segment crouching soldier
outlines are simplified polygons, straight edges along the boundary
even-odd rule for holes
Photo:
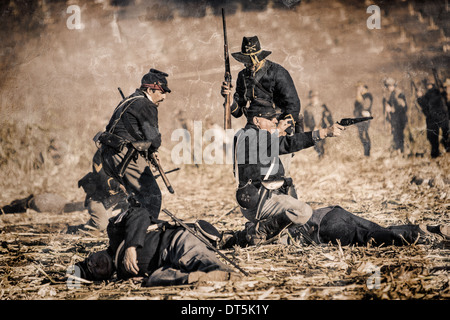
[[[276,235],[290,224],[305,224],[309,219],[312,213],[311,207],[305,203],[288,194],[287,190],[292,183],[291,179],[286,179],[283,163],[279,160],[279,155],[289,154],[315,145],[315,142],[329,137],[339,136],[344,128],[336,123],[330,127],[308,132],[296,132],[290,135],[286,134],[285,129],[290,126],[287,120],[282,120],[278,123],[277,114],[272,107],[262,107],[257,110],[248,112],[248,124],[236,133],[234,140],[235,149],[234,172],[238,187],[236,193],[236,198],[243,214],[249,221],[244,238],[251,244],[258,244]]]
[[[79,229],[84,229],[88,226],[100,231],[103,231],[107,228],[108,220],[115,212],[119,213],[128,207],[127,196],[119,183],[113,178],[106,175],[102,163],[100,151],[98,149],[93,158],[93,162],[92,171],[87,174],[78,182],[78,186],[83,188],[86,194],[84,205],[87,209],[90,217],[86,224],[71,227],[67,228],[69,233],[75,232]]]
[[[193,283],[199,281],[214,281],[237,280],[241,276],[232,272],[231,268],[221,262],[207,246],[188,231],[179,225],[160,221],[150,218],[144,208],[133,208],[115,217],[111,218],[107,228],[109,240],[109,246],[106,250],[94,253],[83,261],[76,264],[82,278],[89,280],[110,280],[116,271],[118,279],[125,279],[143,277],[143,286],[179,285]],[[219,232],[213,227],[204,221],[198,221],[194,226],[205,239],[215,245],[220,238]]]

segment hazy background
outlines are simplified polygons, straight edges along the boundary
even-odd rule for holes
[[[90,168],[95,146],[91,138],[99,131],[103,130],[120,99],[117,86],[128,96],[139,86],[142,75],[152,67],[167,72],[171,93],[160,107],[160,129],[163,135],[162,155],[167,169],[171,168],[170,150],[176,142],[170,140],[173,130],[185,126],[190,130],[193,121],[202,121],[204,130],[215,124],[223,125],[223,99],[219,93],[224,71],[221,8],[226,10],[230,53],[240,51],[242,37],[258,35],[263,48],[274,52],[267,58],[281,64],[291,73],[304,107],[309,89],[318,90],[321,99],[331,110],[335,120],[352,115],[356,81],[365,81],[374,96],[373,119],[370,131],[374,157],[388,152],[391,136],[384,126],[381,110],[382,79],[388,75],[395,78],[411,100],[410,80],[406,72],[411,72],[416,82],[436,67],[444,80],[449,68],[449,14],[447,1],[296,1],[292,0],[240,1],[152,1],[110,1],[106,0],[88,1],[23,1],[11,0],[0,3],[0,71],[0,183],[2,203],[32,193],[58,191],[72,201],[84,196],[76,183]],[[327,153],[339,157],[358,157],[363,154],[356,130],[350,129],[347,135],[335,143],[327,143]],[[372,14],[365,11],[373,3],[381,8],[381,29],[368,29],[367,20]],[[68,29],[67,20],[74,14],[66,12],[69,5],[77,5],[81,10],[82,29]],[[233,82],[242,66],[231,57]],[[423,137],[418,150],[429,154],[429,146]],[[413,130],[423,128],[423,119],[417,117]],[[245,122],[233,118],[233,128],[239,128]],[[315,159],[314,150],[308,150],[311,159]],[[233,180],[231,173],[224,178]]]

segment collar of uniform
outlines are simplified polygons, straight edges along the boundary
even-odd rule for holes
[[[248,71],[247,72],[247,76],[256,76],[256,74],[262,71],[263,71],[263,74],[266,72],[262,70],[267,70],[270,66],[272,64],[270,60],[264,59],[264,61],[263,59],[257,69],[253,72],[246,68],[244,70]]]
[[[255,73],[259,71],[259,69],[260,71],[262,67],[266,64],[266,60],[265,59],[263,60],[259,63],[259,65],[255,71]]]
[[[154,103],[150,95],[147,95],[149,94],[145,91],[143,91],[143,92],[148,99],[153,103]]]
[[[244,128],[245,130],[252,129],[256,130],[260,130],[255,124],[251,123],[247,123],[245,127]]]

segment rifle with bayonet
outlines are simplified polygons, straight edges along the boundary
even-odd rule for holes
[[[227,84],[230,89],[231,87],[231,83],[232,79],[230,65],[227,36],[226,24],[225,15],[224,9],[222,7],[223,34],[224,32],[224,51],[225,69],[225,73],[224,77]],[[231,129],[231,93],[229,93],[225,96],[224,109],[224,129]]]
[[[411,75],[410,74],[409,72],[408,74],[410,78],[411,86],[411,87],[414,91],[417,97],[418,89]]]
[[[358,123],[366,121],[373,119],[373,117],[361,117],[359,118],[342,118],[340,122],[336,122],[340,125],[345,126],[349,126]]]
[[[169,192],[173,194],[174,190],[164,171],[158,158],[156,152],[154,152],[147,156],[147,153],[151,143],[150,141],[135,141],[131,143],[132,147],[129,147],[126,154],[117,169],[120,177],[123,177],[125,171],[128,165],[135,156],[136,158],[137,152],[142,152],[146,154],[146,160],[148,161],[150,160],[154,166],[158,171],[161,177]],[[120,87],[118,89],[123,99],[126,99]]]
[[[177,223],[180,225],[198,239],[204,243],[207,247],[215,252],[225,260],[235,267],[236,268],[246,276],[248,276],[248,273],[237,265],[237,264],[232,261],[216,248],[208,241],[201,236],[198,235],[198,233],[181,220],[179,219],[167,209],[166,209],[161,210],[165,213]]]
[[[410,79],[411,89],[411,90],[413,94],[412,99],[412,103],[419,112],[421,111],[421,109],[418,105],[417,100],[419,96],[418,95],[419,90],[416,85],[411,74],[409,72],[407,73]]]
[[[438,72],[436,68],[432,68],[433,75],[435,80],[436,87],[441,91],[442,90],[444,90],[443,84],[438,75]]]
[[[170,170],[169,170],[165,172],[166,175],[173,172],[180,170],[180,168],[175,168]],[[155,179],[156,179],[162,175],[158,174],[156,176],[155,174]]]

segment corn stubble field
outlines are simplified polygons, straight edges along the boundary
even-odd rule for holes
[[[133,7],[111,7],[100,1],[83,9],[85,29],[74,33],[64,27],[65,19],[52,1],[35,19],[45,20],[45,30],[24,40],[24,33],[15,32],[6,53],[16,50],[14,61],[3,61],[6,78],[1,84],[0,169],[0,204],[5,205],[15,199],[47,192],[60,194],[69,202],[84,201],[84,195],[76,183],[90,168],[95,147],[91,139],[97,131],[102,130],[118,100],[117,86],[130,94],[150,66],[170,72],[169,85],[173,91],[160,107],[160,125],[164,142],[159,154],[166,171],[178,166],[182,169],[169,175],[176,194],[168,193],[162,181],[158,181],[163,192],[163,207],[185,220],[205,219],[222,231],[242,229],[245,221],[234,203],[235,182],[230,164],[173,164],[170,151],[177,142],[170,139],[172,130],[185,126],[192,132],[193,121],[202,121],[203,130],[222,123],[222,99],[219,93],[223,75],[221,17],[210,11],[189,15],[188,8],[175,1],[169,2],[178,10],[171,11],[162,6],[140,11]],[[367,30],[365,8],[349,2],[305,1],[289,10],[270,5],[259,10],[245,10],[237,5],[227,18],[231,53],[239,50],[242,36],[257,34],[265,48],[273,51],[272,60],[283,64],[294,78],[302,103],[306,105],[308,90],[315,88],[332,111],[335,120],[352,115],[355,81],[365,80],[374,95],[374,119],[371,124],[372,154],[366,159],[355,127],[349,127],[341,137],[326,140],[325,157],[319,161],[314,149],[303,150],[294,156],[291,171],[299,197],[314,208],[339,205],[354,213],[384,226],[413,222],[431,224],[450,223],[450,163],[448,153],[436,159],[430,159],[423,118],[409,97],[410,121],[407,131],[415,140],[406,139],[406,151],[404,156],[390,152],[391,137],[381,114],[381,79],[387,75],[394,76],[410,98],[408,71],[418,79],[427,73],[430,60],[447,71],[448,65],[439,65],[449,54],[445,52],[412,51],[399,39],[403,33],[393,21],[394,8],[379,31]],[[89,216],[86,210],[61,213],[39,213],[30,209],[25,213],[0,216],[0,300],[50,299],[201,299],[256,299],[349,300],[372,299],[450,299],[449,277],[450,245],[441,239],[427,245],[354,247],[329,245],[313,246],[268,244],[257,247],[235,248],[223,252],[250,274],[239,281],[206,283],[183,286],[142,288],[139,282],[130,280],[78,284],[67,280],[66,272],[72,264],[108,246],[106,234],[93,231],[74,235],[64,233],[67,226],[86,222]],[[20,91],[23,79],[36,85],[28,90]],[[234,80],[240,66],[232,60]],[[238,129],[244,122],[234,119],[233,128]],[[399,12],[409,14],[403,6]]]

